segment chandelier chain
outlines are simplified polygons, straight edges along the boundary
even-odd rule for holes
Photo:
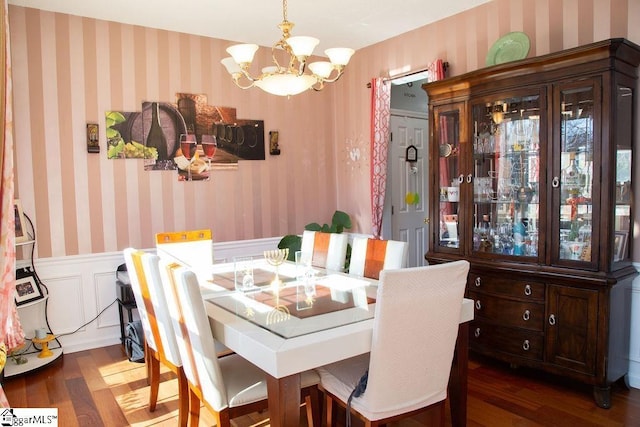
[[[283,21],[287,22],[287,0],[283,0]]]

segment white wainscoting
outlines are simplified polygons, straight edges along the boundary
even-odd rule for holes
[[[629,329],[630,333],[629,342],[629,366],[626,380],[628,385],[635,388],[640,389],[640,275],[633,280],[630,295],[631,302],[630,325]],[[634,264],[636,268],[640,273],[640,264]]]
[[[125,261],[121,252],[106,253],[56,258],[36,259],[34,263],[38,276],[48,289],[49,297],[46,302],[19,309],[23,329],[27,338],[33,338],[36,328],[46,327],[43,314],[46,306],[50,328],[56,334],[70,334],[59,337],[65,353],[71,353],[120,343],[120,327],[116,299],[115,272],[117,267]],[[262,255],[263,251],[276,248],[281,237],[214,243],[214,257],[216,262],[231,261],[234,256]],[[29,261],[18,261],[17,267],[28,265]],[[108,307],[96,320],[92,321],[105,307]],[[145,250],[154,252],[154,248]]]

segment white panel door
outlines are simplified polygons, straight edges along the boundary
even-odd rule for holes
[[[409,242],[408,261],[408,267],[427,265],[424,256],[428,249],[428,223],[426,225],[428,193],[428,123],[426,119],[392,114],[390,128],[392,133],[389,146],[388,171],[389,172],[386,199],[391,202],[391,221],[392,239]],[[412,145],[417,148],[417,162],[406,162],[406,149]],[[418,198],[417,203],[415,194]]]

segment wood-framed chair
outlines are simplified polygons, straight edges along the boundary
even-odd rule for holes
[[[366,426],[379,426],[423,411],[430,406],[439,406],[441,423],[444,424],[444,409],[468,271],[469,263],[465,260],[436,265],[394,270],[383,270],[380,274],[374,320],[371,353],[322,367],[318,369],[321,379],[320,387],[326,394],[326,415],[329,425],[333,425],[334,401],[346,407],[354,388],[367,372],[366,386],[358,397],[353,396],[347,416],[354,414],[363,420]]]
[[[124,256],[131,282],[131,286],[137,306],[145,337],[145,359],[148,382],[150,386],[149,407],[151,412],[155,411],[158,397],[160,378],[160,364],[164,365],[178,377],[178,424],[183,427],[187,425],[188,415],[188,387],[181,360],[172,322],[169,314],[158,266],[158,256],[127,247],[124,251]]]
[[[341,233],[329,233],[304,230],[301,243],[301,251],[305,257],[310,257],[313,266],[334,271],[343,271],[344,269],[348,243],[348,235]]]
[[[359,236],[353,238],[349,270],[349,274],[364,277],[372,278],[378,280],[380,271],[386,269],[398,269],[406,267],[408,247],[407,242],[401,241],[376,239]]]
[[[218,427],[229,427],[231,419],[268,408],[266,377],[264,372],[235,353],[220,358],[216,353],[214,340],[204,302],[195,274],[187,268],[171,263],[164,267],[163,278],[166,282],[165,286],[172,290],[169,300],[169,309],[174,326],[189,388],[189,403],[190,425],[194,427],[198,426],[201,404],[208,408],[214,416]],[[301,385],[305,399],[309,426],[313,426],[314,412],[312,408],[319,409],[317,385],[320,379],[315,371],[309,371],[301,374]]]

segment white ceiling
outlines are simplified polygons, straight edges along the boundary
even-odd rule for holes
[[[272,46],[282,35],[277,27],[282,20],[282,0],[48,0],[8,0],[10,4],[124,23],[206,36],[234,41],[255,43],[264,46]],[[357,50],[474,7],[492,0],[289,0],[287,19],[296,25],[291,34],[312,36],[320,39],[320,43],[315,52],[319,56],[328,47],[350,47]]]

